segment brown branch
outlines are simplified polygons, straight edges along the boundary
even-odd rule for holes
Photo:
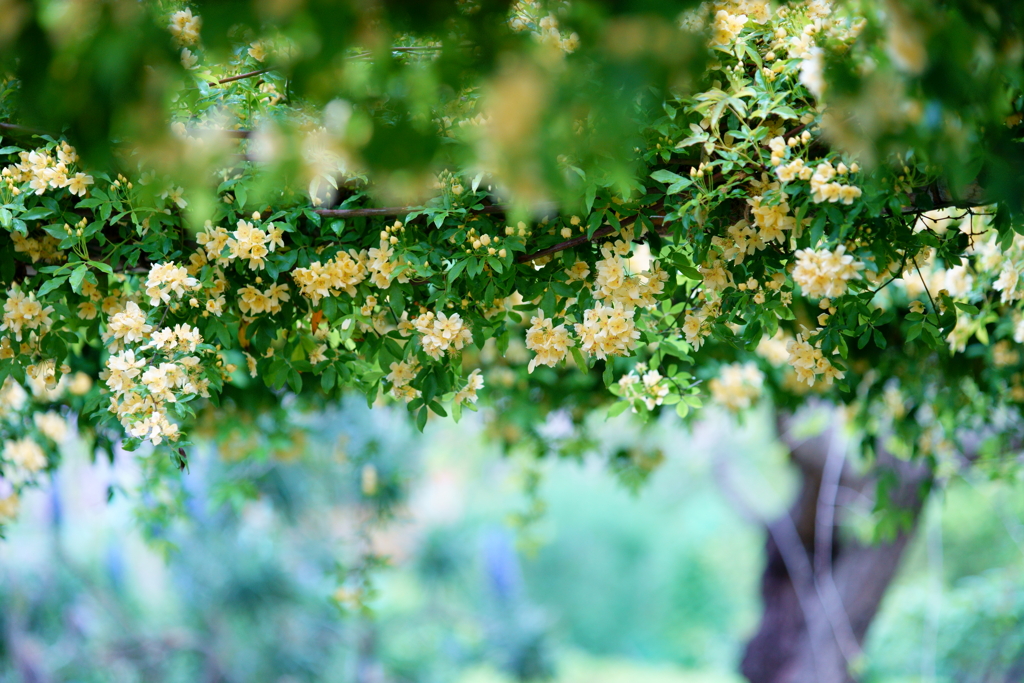
[[[248,78],[264,74],[270,71],[270,67],[257,70],[225,78],[215,81],[208,82],[208,86],[216,86],[216,85],[229,83]]]
[[[15,134],[32,135],[47,135],[51,133],[46,131],[17,124],[7,123],[0,123],[0,130],[10,132]]]
[[[608,225],[597,229],[591,237],[583,234],[534,253],[521,255],[515,260],[520,263],[524,263],[548,256],[598,239],[609,235],[618,231],[612,226]],[[661,227],[657,229],[658,235],[663,235],[669,230],[664,224],[665,216],[650,216],[651,221],[658,221],[662,223]]]

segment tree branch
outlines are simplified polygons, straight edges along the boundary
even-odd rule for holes
[[[846,661],[852,664],[861,653],[861,649],[851,626],[849,616],[835,582],[832,569],[833,537],[835,533],[835,505],[846,460],[845,446],[838,434],[840,425],[833,425],[819,490],[815,519],[814,562],[814,582],[837,643]]]
[[[0,123],[0,131],[5,131],[13,134],[32,135],[44,135],[51,134],[47,131],[38,129],[17,124],[7,123]]]
[[[346,209],[315,209],[314,213],[327,217],[361,217],[384,216],[402,216],[417,210],[422,207],[410,206]],[[513,208],[509,205],[488,205],[477,211],[477,213],[488,214],[506,214]]]

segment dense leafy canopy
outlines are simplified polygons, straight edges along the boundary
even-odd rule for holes
[[[296,401],[334,400],[347,390],[407,403],[416,423],[490,402],[497,431],[511,443],[532,434],[547,412],[566,407],[574,418],[603,403],[646,415],[670,405],[684,419],[710,400],[740,412],[760,399],[788,408],[818,397],[850,406],[868,448],[882,434],[893,452],[951,471],[962,432],[1005,437],[1016,432],[1024,390],[1019,344],[1024,342],[1019,209],[1021,41],[1018,5],[929,4],[730,1],[690,8],[674,3],[332,3],[8,2],[0,45],[8,75],[0,99],[6,134],[0,190],[0,275],[6,289],[0,355],[4,409],[0,517],[15,514],[18,492],[54,463],[68,412],[99,446],[155,444],[153,463],[186,465],[189,434],[201,410],[258,412]]]

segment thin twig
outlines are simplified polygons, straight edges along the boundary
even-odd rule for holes
[[[922,284],[931,303],[933,312],[936,317],[936,322],[938,322],[939,312],[934,299],[931,294],[927,284],[921,272],[920,266],[915,263],[915,267],[916,269]]]

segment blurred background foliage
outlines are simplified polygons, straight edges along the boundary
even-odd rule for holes
[[[430,117],[446,107],[454,117],[482,96],[507,112],[507,131],[530,133],[492,151],[503,158],[504,172],[530,183],[511,188],[518,201],[545,199],[580,203],[588,186],[614,187],[624,194],[646,175],[634,159],[639,131],[660,119],[666,92],[689,92],[701,79],[708,58],[703,35],[679,28],[680,13],[699,5],[693,0],[581,0],[539,3],[558,14],[564,36],[574,35],[572,55],[563,61],[527,34],[507,31],[512,0],[392,0],[370,3],[347,0],[221,0],[192,3],[202,19],[201,40],[209,64],[231,62],[235,46],[272,33],[278,46],[260,66],[273,69],[266,77],[296,114],[264,122],[252,116],[221,122],[236,127],[301,127],[319,118],[318,109],[343,101],[354,115],[338,131],[359,168],[372,173],[385,194],[412,190],[426,171],[467,163],[474,141],[455,141],[432,125]],[[890,16],[867,27],[866,43],[886,42],[883,34],[913,29],[929,58],[908,86],[886,69],[863,69],[840,53],[829,59],[830,100],[843,122],[834,130],[839,145],[877,159],[912,149],[938,166],[954,186],[978,179],[991,195],[1021,210],[1016,178],[1023,166],[1019,88],[1024,81],[1019,28],[1024,20],[1024,5],[1016,1],[936,0],[852,0],[843,4],[865,17]],[[0,7],[0,72],[14,76],[0,87],[0,119],[53,132],[64,131],[91,166],[102,167],[116,155],[119,143],[145,147],[170,166],[171,139],[165,125],[168,115],[235,109],[240,90],[211,87],[182,66],[178,50],[167,40],[166,15],[178,5],[169,1],[4,0]],[[575,180],[560,170],[558,157],[569,157],[587,177]],[[911,126],[895,125],[903,98],[912,103]],[[580,137],[572,122],[587,118],[594,129]],[[189,160],[182,160],[181,181],[189,181]],[[409,58],[419,49],[431,59]]]
[[[417,441],[400,413],[349,401],[334,412],[301,414],[281,429],[259,432],[225,419],[210,427],[177,491],[149,488],[141,506],[122,493],[147,488],[145,466],[126,455],[93,464],[79,441],[65,445],[65,463],[49,487],[32,492],[0,555],[0,681],[303,681],[504,683],[550,680],[572,683],[734,683],[736,662],[759,614],[757,578],[762,562],[762,530],[742,519],[716,487],[713,462],[724,453],[736,463],[740,489],[758,492],[753,504],[766,515],[779,514],[797,483],[763,413],[740,426],[724,415],[713,416],[689,435],[667,420],[641,429],[626,416],[590,425],[594,442],[577,457],[537,460],[523,452],[499,456],[479,421],[432,422]],[[1024,501],[1018,483],[959,479],[933,505],[868,640],[863,681],[1015,681],[1024,642]],[[166,502],[175,495],[190,512],[162,526],[137,525],[137,516]],[[539,430],[555,447],[569,432],[555,415]],[[238,447],[255,455],[240,461]]]

